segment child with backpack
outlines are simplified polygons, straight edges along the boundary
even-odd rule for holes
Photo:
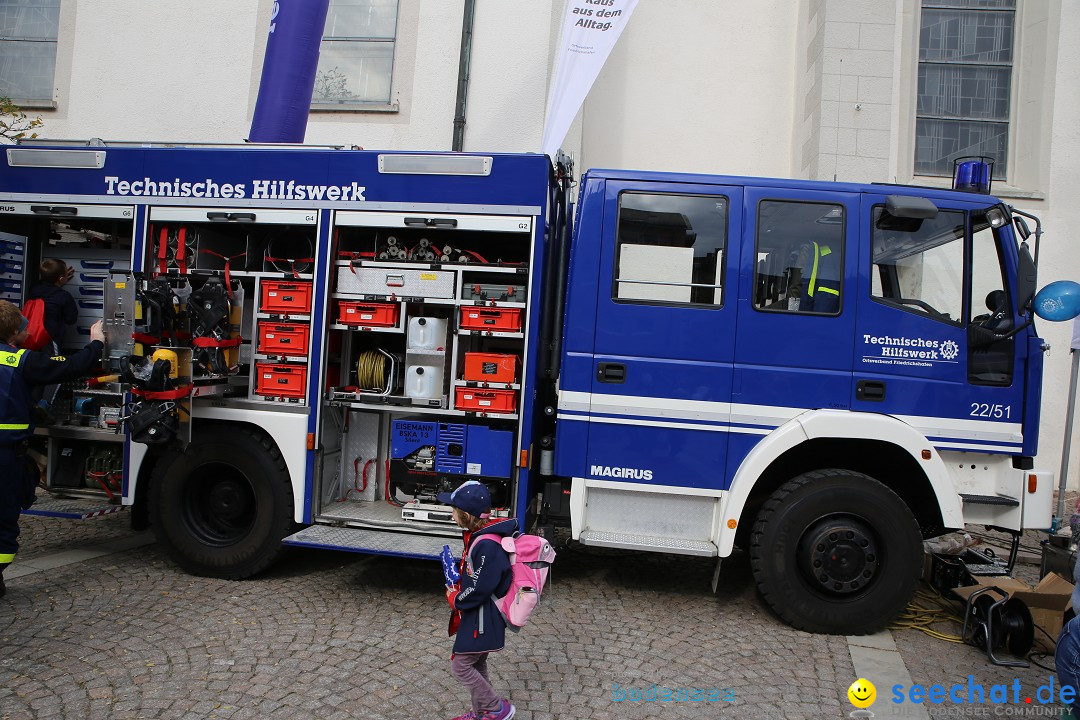
[[[447,583],[446,596],[453,611],[448,630],[451,636],[456,635],[451,658],[452,674],[471,692],[472,710],[453,720],[508,720],[514,716],[515,708],[507,699],[499,697],[489,682],[487,659],[489,653],[501,650],[505,642],[506,623],[496,605],[496,598],[506,596],[514,579],[510,558],[501,541],[513,536],[519,524],[514,518],[490,519],[491,500],[487,488],[478,481],[468,481],[450,493],[440,493],[437,500],[452,507],[454,520],[463,530],[464,548],[460,565],[460,579],[454,584]]]

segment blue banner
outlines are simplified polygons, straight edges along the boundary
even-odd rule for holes
[[[249,136],[250,142],[283,142],[300,143],[304,140],[329,0],[277,0],[274,4],[259,90]]]

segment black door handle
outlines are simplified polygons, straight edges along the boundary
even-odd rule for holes
[[[597,378],[598,382],[620,384],[625,382],[626,372],[625,365],[618,363],[598,363]]]
[[[861,380],[856,383],[856,397],[858,400],[873,401],[884,401],[886,394],[886,387],[884,382],[880,381]]]

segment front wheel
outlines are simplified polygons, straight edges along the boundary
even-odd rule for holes
[[[906,504],[889,488],[862,473],[831,469],[804,473],[780,487],[763,506],[755,522],[750,545],[750,557],[755,580],[764,599],[783,620],[798,629],[821,633],[858,635],[876,631],[900,612],[912,598],[921,572],[921,539],[918,525]]]
[[[195,429],[192,441],[184,452],[174,450],[161,457],[155,465],[150,488],[150,511],[156,538],[184,570],[193,574],[228,579],[246,578],[266,568],[282,550],[281,541],[292,526],[294,505],[288,472],[282,456],[270,438],[257,430],[241,426],[213,425]]]

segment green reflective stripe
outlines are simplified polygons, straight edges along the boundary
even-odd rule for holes
[[[4,352],[0,353],[0,365],[11,367],[18,367],[21,361],[22,356],[26,351],[26,349],[20,349],[12,353]]]
[[[820,251],[818,244],[813,241],[814,253],[814,258],[808,291],[808,296],[813,297],[816,289],[816,281],[818,270]]]
[[[839,290],[825,287],[818,288],[818,292],[839,296],[840,294]]]
[[[13,562],[15,557],[14,553],[9,554],[0,554],[0,565],[9,564]]]
[[[9,430],[13,431],[20,430],[26,430],[30,427],[28,423],[24,423],[20,424],[16,423],[17,424],[0,424],[0,431]]]

